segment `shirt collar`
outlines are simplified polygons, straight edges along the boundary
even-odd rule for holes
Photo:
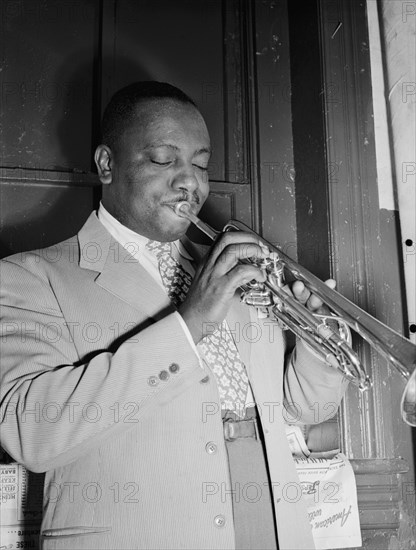
[[[108,212],[101,202],[100,203],[97,215],[99,220],[116,241],[129,250],[129,248],[136,250],[136,254],[131,254],[134,256],[140,255],[144,250],[149,239],[133,231],[121,223],[113,216]],[[180,240],[177,240],[172,243],[177,249],[180,255],[191,261],[193,260],[192,256],[187,252]]]

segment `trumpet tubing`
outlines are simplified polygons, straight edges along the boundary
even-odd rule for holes
[[[352,348],[348,340],[346,326],[353,330],[400,372],[407,382],[401,401],[401,414],[404,421],[411,426],[416,426],[416,346],[408,340],[373,317],[336,291],[330,288],[317,277],[239,221],[230,220],[222,230],[244,231],[255,235],[270,251],[269,259],[257,265],[266,271],[267,278],[265,283],[257,283],[249,285],[243,289],[242,300],[248,304],[265,310],[273,315],[283,328],[288,328],[307,343],[330,365],[338,370],[361,390],[366,392],[372,385],[358,356]],[[290,272],[295,279],[302,281],[309,290],[323,301],[332,313],[327,316],[315,315],[282,289],[284,282],[284,270]],[[193,214],[190,203],[184,201],[177,204],[174,209],[177,215],[187,219],[214,241],[219,233]],[[241,263],[252,263],[249,259]],[[339,325],[334,329],[333,323]]]

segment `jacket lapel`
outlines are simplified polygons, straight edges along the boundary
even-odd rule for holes
[[[96,283],[103,288],[139,311],[155,319],[161,318],[174,310],[167,295],[161,287],[147,272],[135,258],[106,231],[93,212],[77,236],[80,246],[80,267],[98,272]]]

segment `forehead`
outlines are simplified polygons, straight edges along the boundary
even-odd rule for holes
[[[153,99],[142,102],[136,107],[135,115],[126,128],[123,134],[123,140],[132,140],[141,147],[157,146],[158,144],[171,143],[179,147],[189,147],[194,146],[196,150],[210,147],[209,134],[204,119],[198,110],[191,104],[182,103],[174,100]]]

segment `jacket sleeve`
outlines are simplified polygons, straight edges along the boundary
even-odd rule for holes
[[[284,404],[290,423],[299,424],[317,424],[325,421],[335,415],[349,383],[347,379],[337,370],[323,362],[302,340],[297,339],[296,346],[288,356],[283,382]]]
[[[0,442],[4,449],[16,460],[35,472],[45,471],[71,462],[111,437],[134,428],[143,418],[176,397],[202,378],[198,358],[175,314],[169,314],[122,343],[114,353],[100,349],[81,364],[70,333],[52,288],[42,277],[27,268],[12,261],[4,261],[0,263],[1,287],[1,308],[0,333],[1,345]],[[168,376],[158,376],[163,370]]]

